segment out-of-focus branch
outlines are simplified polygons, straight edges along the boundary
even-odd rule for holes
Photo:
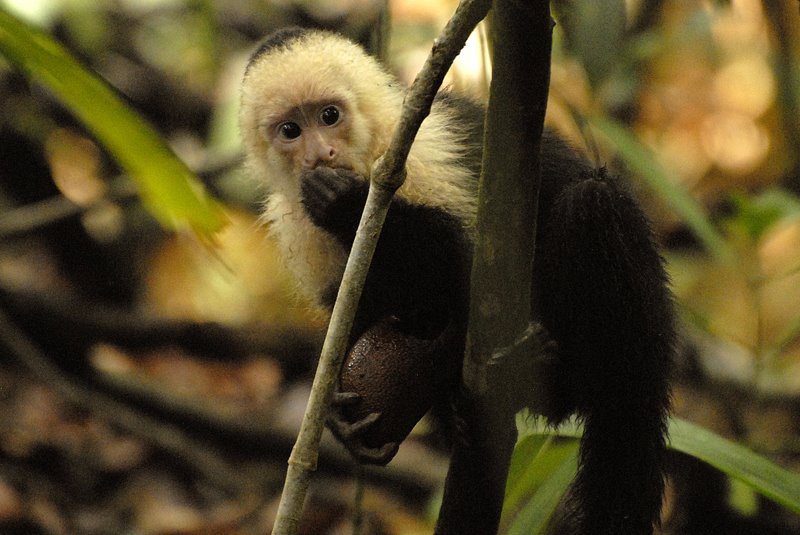
[[[35,344],[0,309],[0,342],[13,357],[38,379],[48,384],[68,401],[84,409],[100,416],[122,429],[142,437],[146,437],[164,450],[185,461],[191,468],[229,491],[239,494],[252,490],[256,482],[223,462],[217,452],[204,445],[198,444],[178,428],[160,423],[135,411],[114,399],[100,393],[89,391],[77,385],[52,364]]]

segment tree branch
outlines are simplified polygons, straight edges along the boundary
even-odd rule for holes
[[[458,402],[458,414],[467,430],[465,440],[455,442],[436,533],[440,535],[467,533],[495,533],[499,520],[510,458],[516,439],[514,413],[519,408],[508,400],[503,388],[490,388],[487,368],[497,348],[512,347],[531,322],[531,282],[540,174],[539,152],[549,86],[552,23],[548,0],[525,3],[512,0],[496,0],[492,20],[493,44],[493,74],[486,122],[485,145],[477,220],[477,234],[471,279],[471,296],[469,326],[463,372],[464,390]],[[534,335],[531,340],[537,352],[527,357],[531,359],[543,348]]]
[[[418,129],[430,110],[433,100],[449,67],[464,45],[468,36],[480,20],[484,18],[491,4],[491,0],[462,0],[451,19],[436,42],[422,70],[407,93],[400,120],[386,154],[377,160],[373,168],[368,196],[335,303],[308,404],[299,435],[290,457],[287,475],[273,531],[273,535],[291,535],[296,533],[311,472],[316,469],[318,447],[330,401],[346,350],[352,324],[375,247],[393,195],[405,179],[405,162]]]
[[[109,189],[105,196],[87,205],[80,205],[60,194],[31,203],[6,210],[0,214],[0,239],[8,239],[27,235],[70,218],[82,215],[100,203],[109,202],[123,205],[139,200],[139,194],[134,184],[126,174],[108,178]],[[241,165],[242,156],[238,155],[222,159],[211,159],[192,169],[193,173],[201,180],[203,184],[215,197],[235,206],[242,206],[255,213],[260,211],[261,207],[260,203],[231,195],[219,186],[217,178],[228,170]]]
[[[129,348],[144,349],[174,345],[183,348],[195,356],[216,361],[242,361],[257,353],[271,355],[279,362],[289,378],[308,373],[313,365],[313,357],[320,349],[322,337],[313,330],[298,327],[246,328],[233,328],[214,322],[197,322],[156,317],[142,312],[98,302],[68,290],[53,288],[40,290],[17,286],[0,280],[0,303],[21,327],[30,332],[45,332],[49,335],[45,342],[78,349],[69,361],[59,360],[59,365],[66,369],[83,367],[84,349],[97,342],[111,343]]]

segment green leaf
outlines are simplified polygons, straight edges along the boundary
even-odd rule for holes
[[[221,209],[205,192],[201,184],[183,162],[172,153],[152,126],[128,107],[102,79],[78,63],[69,52],[44,32],[32,28],[0,8],[0,52],[13,64],[28,76],[46,87],[74,113],[115,158],[137,184],[143,203],[163,225],[180,230],[190,228],[206,236],[222,227],[224,219]]]
[[[674,449],[693,456],[745,483],[763,495],[795,512],[800,514],[800,475],[784,469],[744,447],[721,437],[699,426],[680,419],[672,419],[670,423],[670,446]]]
[[[732,200],[736,209],[732,222],[744,229],[752,240],[759,240],[766,231],[778,222],[800,216],[800,200],[790,192],[777,188],[771,188],[754,197],[740,193],[732,194]]]
[[[514,509],[517,503],[521,500],[522,496],[527,490],[527,482],[529,479],[528,472],[531,467],[536,464],[536,459],[540,451],[552,440],[552,436],[548,436],[544,434],[536,434],[523,437],[516,444],[512,457],[508,475],[506,482],[506,488],[504,504],[504,508]]]
[[[516,510],[506,533],[510,535],[515,534],[535,535],[545,533],[549,521],[559,502],[571,483],[576,473],[579,443],[575,441],[562,442],[557,444],[543,440],[544,436],[534,434],[521,440],[514,452],[510,474],[518,474],[515,479],[510,478],[504,505],[507,515]],[[538,445],[537,455],[531,458],[527,450]],[[527,501],[522,501],[523,496],[529,497]]]
[[[666,170],[660,164],[653,153],[633,136],[629,129],[617,122],[610,119],[598,117],[589,117],[588,122],[612,143],[628,167],[633,171],[661,198],[668,203],[678,216],[688,225],[710,253],[723,263],[734,264],[737,256],[721,234],[710,221],[701,205],[684,189],[671,180]]]
[[[669,447],[703,461],[766,497],[796,513],[800,513],[800,475],[785,469],[743,446],[735,443],[699,426],[678,418],[671,418],[669,422]],[[514,520],[514,526],[523,521],[528,526],[546,524],[552,512],[548,506],[566,491],[576,470],[569,471],[565,464],[555,467],[547,461],[542,461],[546,465],[541,473],[530,479],[530,486],[536,493],[533,500],[520,510]],[[562,437],[581,438],[581,427],[571,420],[552,431],[533,428],[518,444],[510,473],[517,474],[513,484],[518,487],[524,479],[519,475],[524,470],[514,465],[537,462],[542,453],[537,450],[536,457],[530,457],[530,448],[537,444],[545,444],[542,437],[556,435]],[[507,499],[513,496],[510,485],[507,490]],[[567,463],[572,457],[564,456],[562,462]],[[575,449],[577,456],[577,443],[572,443]],[[519,450],[520,458],[516,458]],[[523,513],[526,519],[522,520]]]

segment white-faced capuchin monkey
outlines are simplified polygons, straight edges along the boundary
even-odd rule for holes
[[[579,470],[557,532],[584,535],[650,535],[658,521],[664,484],[665,438],[674,332],[672,305],[663,264],[646,217],[618,179],[590,166],[552,133],[546,131],[541,148],[542,173],[533,279],[532,312],[554,343],[555,360],[544,407],[540,401],[534,409],[554,425],[575,414],[584,422]],[[383,464],[390,460],[416,420],[431,406],[447,406],[459,383],[466,325],[476,200],[482,148],[483,107],[465,97],[441,91],[421,128],[407,160],[407,179],[394,198],[381,235],[353,329],[351,354],[335,402],[332,429],[359,461]],[[372,164],[386,149],[399,117],[405,89],[359,46],[330,32],[289,28],[269,36],[252,55],[242,83],[241,127],[249,170],[268,190],[265,217],[302,289],[314,302],[331,308],[365,201]],[[528,380],[521,372],[519,390],[523,392]],[[359,412],[358,405],[369,402],[371,409]]]

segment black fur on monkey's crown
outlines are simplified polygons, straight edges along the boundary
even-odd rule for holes
[[[245,73],[249,72],[251,66],[262,56],[270,53],[275,50],[288,47],[291,43],[300,39],[309,33],[310,30],[298,27],[288,27],[276,31],[263,40],[255,51],[251,55],[248,62]]]

